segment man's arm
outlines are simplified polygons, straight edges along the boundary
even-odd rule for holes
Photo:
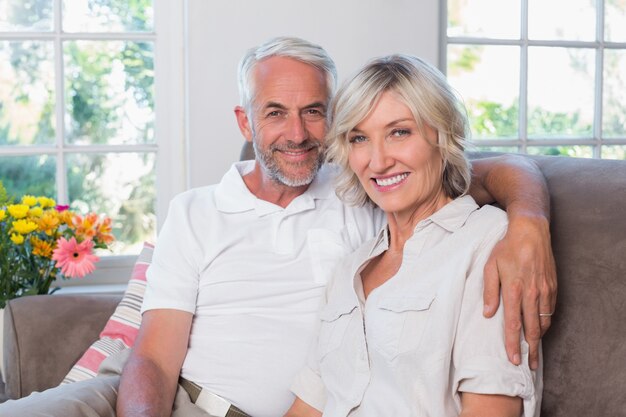
[[[117,405],[117,416],[122,417],[170,417],[181,367],[186,354],[193,314],[177,310],[160,309],[147,311],[143,314],[141,327],[130,357],[123,371],[120,383]]]
[[[520,365],[520,331],[523,323],[525,336],[530,348],[529,360],[532,370],[538,367],[538,347],[540,339],[551,324],[551,316],[545,315],[554,313],[556,302],[556,270],[551,248],[549,225],[549,196],[545,180],[538,166],[532,159],[516,155],[505,155],[496,157],[472,160],[473,175],[470,193],[479,204],[487,204],[495,201],[505,208],[508,214],[509,224],[506,235],[495,247],[485,267],[484,276],[484,315],[491,318],[498,308],[501,285],[505,320],[505,343],[508,356],[512,363]]]

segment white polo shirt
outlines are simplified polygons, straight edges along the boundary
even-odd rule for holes
[[[358,208],[344,206],[335,195],[332,181],[337,167],[324,166],[306,192],[284,208],[256,198],[244,184],[242,176],[252,170],[254,161],[236,163],[217,185],[195,189],[177,196],[170,205],[168,215],[160,233],[148,275],[148,283],[142,311],[167,308],[192,312],[194,316],[187,355],[182,368],[182,376],[203,386],[255,417],[283,415],[293,400],[289,386],[298,370],[302,367],[317,324],[317,317],[327,281],[337,261],[374,236],[383,225],[384,214],[370,206]]]
[[[458,416],[461,406],[459,392],[509,395],[523,398],[524,416],[539,416],[541,392],[541,372],[532,372],[528,365],[528,346],[524,340],[522,350],[523,364],[517,367],[508,361],[504,346],[504,320],[502,307],[491,320],[483,317],[483,268],[494,245],[504,235],[507,225],[506,213],[488,205],[480,209],[471,197],[465,196],[453,201],[417,225],[413,235],[405,244],[402,264],[397,274],[364,298],[360,272],[368,261],[388,249],[387,227],[371,241],[340,263],[329,286],[326,306],[322,308],[318,341],[313,344],[306,366],[298,375],[292,387],[293,392],[309,404],[324,412],[324,416],[343,417],[416,416],[447,417]]]

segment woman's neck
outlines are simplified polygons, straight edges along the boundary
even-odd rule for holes
[[[387,216],[389,231],[389,251],[395,252],[397,251],[402,252],[405,243],[413,235],[415,228],[419,222],[427,218],[439,210],[453,200],[441,190],[438,194],[432,198],[416,206],[411,211],[397,212],[388,212]]]

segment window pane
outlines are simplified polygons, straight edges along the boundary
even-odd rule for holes
[[[626,42],[626,2],[618,0],[605,0],[605,38],[607,41],[618,42]]]
[[[515,153],[519,152],[519,148],[515,146],[508,146],[504,147],[496,146],[479,146],[480,144],[478,143],[473,144],[477,146],[477,150],[481,152],[496,152],[503,153],[501,152],[508,153]]]
[[[113,144],[154,143],[154,94],[153,43],[146,43],[115,41],[73,41],[64,43],[65,62],[66,142],[74,144]]]
[[[583,146],[577,145],[569,146],[565,146],[529,146],[527,149],[527,153],[531,155],[538,155],[561,156],[584,158],[593,158],[593,146]]]
[[[55,133],[54,96],[53,90],[54,82],[53,44],[49,42],[37,41],[0,41],[0,145],[15,145],[48,144],[54,143]]]
[[[605,137],[626,137],[626,50],[613,50],[605,49],[604,54],[603,118],[602,130]]]
[[[601,158],[603,159],[626,160],[626,145],[618,145],[614,146],[604,145],[601,150]]]
[[[156,227],[155,206],[156,199],[155,176],[155,153],[108,153],[106,154],[72,154],[67,156],[69,196],[71,207],[81,212],[91,211],[110,216],[113,222],[113,232],[117,239],[111,248],[114,254],[137,253],[144,240],[154,240]]]
[[[0,179],[10,195],[18,198],[26,194],[39,196],[41,195],[56,199],[56,185],[55,181],[56,171],[56,161],[54,157],[46,155],[26,156],[13,156],[0,156]]]
[[[473,139],[502,138],[518,138],[518,102],[520,55],[519,48],[511,46],[470,46],[448,45],[448,79],[450,83],[461,95],[468,110]]]
[[[153,30],[153,0],[63,0],[63,30],[67,32],[144,32]]]
[[[51,31],[53,28],[53,0],[0,0],[0,31]]]
[[[498,1],[486,0],[448,0],[448,22],[447,35],[450,37],[479,37],[513,39],[518,39],[520,36],[520,0],[502,0]]]
[[[570,48],[529,47],[528,84],[528,131],[529,137],[591,137],[594,109],[594,76],[595,70],[593,50]]]
[[[574,40],[591,41],[595,40],[596,16],[595,1],[583,0],[529,0],[529,7],[528,30],[530,39],[565,40]]]

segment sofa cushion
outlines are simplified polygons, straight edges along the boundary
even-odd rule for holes
[[[122,299],[100,334],[99,339],[92,344],[64,378],[62,384],[80,381],[95,377],[102,361],[109,356],[133,345],[138,332],[141,321],[140,311],[146,286],[146,271],[151,262],[154,246],[146,242],[134,266],[131,278]]]

